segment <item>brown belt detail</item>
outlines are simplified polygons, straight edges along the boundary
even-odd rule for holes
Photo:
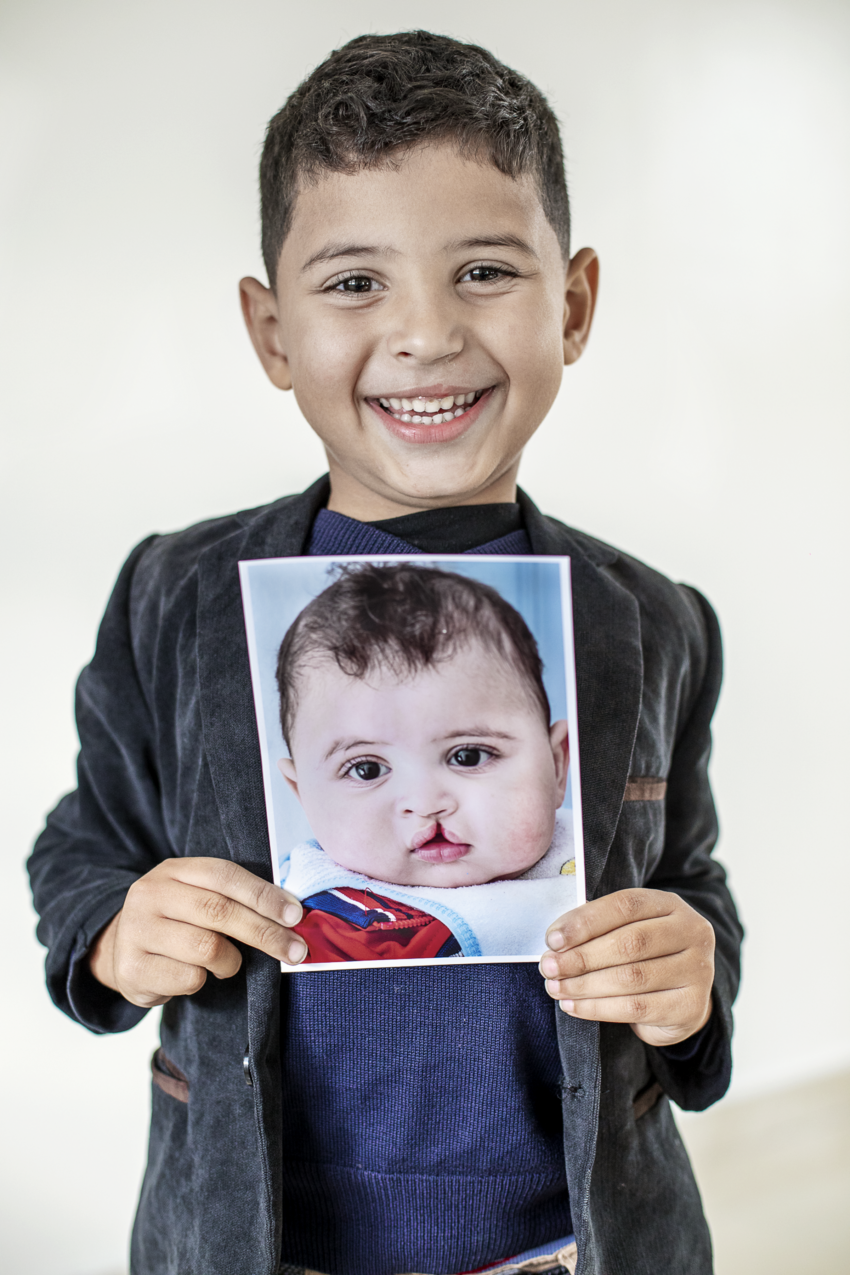
[[[659,1082],[655,1081],[646,1086],[635,1098],[633,1102],[634,1119],[638,1120],[654,1107],[665,1092]]]
[[[160,1047],[152,1056],[151,1063],[152,1079],[154,1084],[168,1095],[184,1103],[189,1103],[189,1088],[188,1079],[185,1075],[165,1054]]]
[[[667,781],[663,779],[654,777],[635,777],[628,780],[623,798],[624,802],[637,801],[661,801],[665,798],[667,787]]]

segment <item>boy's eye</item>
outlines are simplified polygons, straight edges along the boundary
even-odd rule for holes
[[[490,751],[477,747],[465,747],[456,750],[449,759],[450,764],[464,768],[475,768],[489,761],[493,755]]]
[[[382,777],[389,772],[389,767],[383,763],[373,760],[364,760],[355,762],[346,770],[345,775],[365,783],[372,782]]]
[[[352,274],[337,280],[330,285],[330,290],[350,295],[362,295],[379,288],[377,281],[368,276]]]
[[[474,283],[491,283],[516,277],[516,273],[504,267],[492,265],[478,265],[468,270],[462,277],[462,282],[468,281]]]

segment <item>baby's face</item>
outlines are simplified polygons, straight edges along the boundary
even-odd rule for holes
[[[566,721],[549,727],[524,680],[499,656],[475,642],[452,658],[403,681],[377,671],[364,680],[349,677],[330,661],[301,672],[298,685],[298,706],[291,739],[293,758],[280,761],[280,769],[300,800],[315,836],[327,854],[342,866],[389,883],[457,887],[519,875],[540,859],[552,841],[556,811],[563,801],[568,763]]]

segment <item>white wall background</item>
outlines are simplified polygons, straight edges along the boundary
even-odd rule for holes
[[[847,599],[847,351],[850,334],[850,8],[839,0],[535,0],[497,6],[480,0],[231,0],[6,0],[0,9],[2,288],[2,594],[3,814],[2,877],[4,1140],[2,1267],[12,1275],[99,1275],[120,1268],[144,1153],[148,1056],[155,1036],[154,1016],[126,1038],[94,1039],[47,1003],[20,863],[44,813],[73,781],[72,680],[91,652],[97,622],[120,562],[138,538],[301,488],[322,470],[322,454],[292,402],[265,383],[237,314],[236,279],[259,268],[255,170],[265,122],[312,64],[355,33],[423,25],[486,44],[549,91],[564,124],[578,245],[592,243],[603,258],[603,287],[594,339],[527,455],[521,479],[546,510],[626,548],[673,576],[698,584],[720,610],[729,666],[717,722],[714,776],[723,822],[722,851],[749,930],[734,1087],[739,1097],[850,1063],[850,969],[845,922],[850,875],[844,794],[848,770]]]

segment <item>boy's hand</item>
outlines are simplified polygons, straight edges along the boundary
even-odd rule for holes
[[[675,893],[644,889],[628,889],[597,899],[564,914],[547,932],[548,949],[538,966],[546,979],[546,990],[571,1016],[596,1021],[628,1023],[640,1039],[653,1046],[670,1046],[689,1037],[706,1024],[711,1012],[715,938],[712,925]]]
[[[291,895],[228,860],[196,857],[167,859],[131,885],[123,907],[101,933],[88,959],[93,976],[134,1004],[146,1008],[165,1003],[173,996],[195,994],[205,983],[209,972],[221,979],[233,976],[241,968],[242,956],[229,937],[258,949],[279,960],[296,965],[308,954],[303,940],[289,931],[302,917],[301,903]]]

